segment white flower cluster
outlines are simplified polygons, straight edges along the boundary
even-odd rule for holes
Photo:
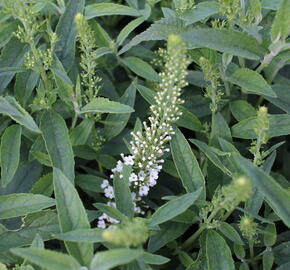
[[[131,149],[131,155],[125,156],[121,154],[122,160],[119,160],[110,177],[114,178],[117,174],[121,180],[123,177],[123,166],[132,166],[133,170],[129,178],[130,187],[132,191],[132,198],[135,205],[135,212],[144,214],[140,206],[136,206],[141,200],[143,196],[147,196],[151,187],[155,186],[164,161],[162,158],[163,154],[170,151],[167,145],[174,133],[172,123],[178,120],[181,114],[178,106],[184,102],[180,97],[182,89],[187,85],[185,78],[187,74],[186,70],[189,63],[186,53],[186,46],[179,36],[171,35],[168,41],[168,56],[164,71],[160,73],[161,81],[159,85],[159,90],[155,97],[155,104],[150,107],[151,115],[148,119],[150,124],[143,122],[143,132],[131,133],[133,138],[130,143]],[[110,200],[114,199],[114,192],[113,187],[109,184],[108,180],[105,180],[101,186],[104,190],[105,196]],[[100,226],[104,226],[103,222],[101,222]],[[111,223],[108,218],[108,223]]]

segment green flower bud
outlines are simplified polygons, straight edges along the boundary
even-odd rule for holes
[[[114,244],[121,246],[130,247],[136,247],[146,242],[149,237],[149,230],[146,224],[146,220],[141,218],[135,218],[131,221],[129,221],[124,223],[113,229],[109,229],[103,232],[103,238],[107,241]]]
[[[256,241],[258,228],[258,224],[249,216],[246,215],[242,217],[239,224],[239,227],[244,237],[250,241]]]

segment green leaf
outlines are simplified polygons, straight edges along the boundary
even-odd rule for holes
[[[166,263],[170,261],[171,260],[167,258],[159,255],[153,254],[146,252],[143,256],[144,262],[148,264],[159,265],[165,264]]]
[[[123,177],[121,178],[116,174],[113,180],[114,191],[116,204],[117,209],[123,214],[129,217],[133,217],[134,215],[134,207],[132,199],[131,191],[129,185],[129,177],[131,173],[132,169],[131,166],[123,166],[123,174],[122,172]]]
[[[103,242],[104,240],[102,236],[102,234],[103,230],[96,228],[98,229],[91,229],[75,230],[60,234],[55,235],[56,238],[64,241],[77,242],[95,243],[99,242]]]
[[[199,3],[196,5],[191,9],[183,13],[181,18],[184,20],[185,20],[185,25],[189,25],[195,23],[199,21],[204,20],[213,15],[219,13],[220,9],[220,6],[218,2],[210,1],[204,1],[206,2]]]
[[[65,254],[49,250],[34,248],[30,247],[32,248],[21,248],[11,249],[12,253],[25,259],[32,263],[44,268],[44,269],[51,270],[79,270],[81,266],[80,265],[74,258]]]
[[[186,139],[182,133],[179,129],[175,129],[175,135],[170,143],[173,159],[177,170],[183,185],[187,192],[193,192],[201,188],[203,189],[201,198],[205,198],[205,180],[201,170],[194,154],[192,151],[190,146]]]
[[[53,174],[54,192],[56,200],[56,205],[60,224],[61,232],[64,233],[75,230],[84,229],[90,229],[90,224],[85,209],[79,196],[76,190],[71,182],[58,168],[53,168]],[[93,244],[78,242],[80,243],[72,243],[68,241],[65,241],[65,245],[70,254],[74,256],[78,261],[84,265],[88,265],[91,260],[93,256]]]
[[[43,210],[38,212],[34,213],[28,215],[23,218],[24,221],[20,229],[15,231],[7,231],[1,234],[0,248],[0,252],[7,251],[12,248],[30,245],[35,237],[36,234],[39,234],[45,242],[46,241],[52,239],[52,233],[56,234],[59,233],[59,229],[58,218],[55,212],[51,210]]]
[[[13,67],[19,67],[23,64],[24,55],[27,51],[28,49],[28,45],[20,41],[15,37],[13,37],[6,45],[2,51],[0,59],[0,68]],[[14,73],[10,73],[9,75],[1,76],[0,79],[0,94],[2,94],[15,75],[15,71]]]
[[[108,270],[113,268],[119,265],[123,265],[131,262],[143,255],[144,252],[142,250],[132,249],[127,249],[123,248],[125,249],[116,249],[107,251],[99,252],[95,255],[92,261],[90,266],[90,270]]]
[[[68,130],[65,122],[61,116],[51,111],[46,111],[43,115],[41,119],[41,129],[47,150],[52,162],[53,166],[57,168],[61,169],[68,179],[73,183],[74,181],[74,159],[73,152],[68,133]]]
[[[219,269],[226,270],[235,270],[234,262],[231,255],[231,251],[226,242],[218,233],[212,230],[209,230],[206,235],[206,253],[208,268],[208,270],[215,270]]]
[[[184,212],[198,199],[202,192],[202,188],[199,188],[198,190],[192,193],[188,193],[180,196],[171,200],[160,207],[156,210],[150,218],[149,221],[149,226],[153,227],[159,224],[161,224],[175,217]]]
[[[276,40],[277,37],[284,39],[286,39],[290,33],[290,15],[289,17],[290,9],[290,1],[288,0],[282,0],[280,3],[279,7],[272,25],[271,34],[272,41]]]
[[[95,207],[112,218],[122,221],[127,221],[128,219],[125,215],[120,212],[117,208],[106,204],[100,203],[94,203],[93,206]]]
[[[21,134],[21,127],[17,125],[13,125],[13,126],[8,127],[5,131],[1,139],[0,157],[1,163],[1,183],[2,187],[5,187],[13,178],[15,174],[19,164],[20,156]]]
[[[76,185],[85,190],[101,193],[103,190],[101,187],[101,185],[104,179],[103,177],[99,177],[94,175],[86,174],[77,174],[76,177],[75,182],[76,180]]]
[[[160,82],[160,78],[159,76],[153,68],[146,62],[136,57],[127,57],[122,60],[125,65],[134,73],[141,77],[151,81],[155,81]]]
[[[71,130],[70,135],[70,139],[72,146],[83,145],[85,145],[91,133],[95,123],[93,119],[85,118],[78,126]]]
[[[168,243],[176,239],[182,235],[183,235],[190,225],[181,223],[173,222],[168,222],[160,225],[160,230],[155,233],[150,239],[148,245],[148,251],[152,253],[157,251]]]
[[[17,102],[14,97],[8,96],[4,97],[0,97],[0,113],[8,115],[8,116],[21,125],[34,132],[39,133],[40,133],[40,131],[37,125],[33,119]]]
[[[237,100],[230,103],[230,109],[235,119],[239,121],[252,117],[257,115],[257,113],[254,107],[246,101],[244,100]]]
[[[290,227],[290,207],[289,209],[290,201],[290,192],[279,185],[272,177],[268,175],[262,170],[253,164],[249,161],[242,157],[238,155],[234,157],[235,162],[254,184],[263,194],[265,196],[265,200],[268,202],[271,207],[287,226]]]
[[[246,90],[247,92],[255,94],[268,96],[272,97],[276,97],[276,94],[261,75],[255,71],[245,68],[241,68],[237,70],[228,78],[230,82],[239,86],[243,89],[241,90]]]
[[[109,140],[116,136],[120,134],[127,124],[130,118],[131,114],[129,113],[127,114],[109,114],[106,119],[105,128],[105,135],[108,140]],[[120,103],[127,105],[133,108],[135,103],[136,93],[136,81],[134,80],[127,89],[119,100]]]
[[[30,213],[36,212],[42,209],[50,207],[56,204],[55,203],[54,199],[41,195],[32,194],[26,193],[20,193],[16,194],[12,194],[0,196],[0,219],[6,219],[15,217],[24,216]]]
[[[221,222],[219,226],[218,225],[218,230],[225,236],[229,239],[233,241],[235,243],[239,245],[244,245],[244,244],[238,232],[229,224],[225,222]]]
[[[56,28],[56,34],[58,38],[58,41],[56,45],[56,50],[57,54],[63,65],[67,70],[71,67],[74,61],[75,55],[76,34],[75,21],[75,16],[78,12],[82,13],[85,5],[85,0],[71,0],[67,3],[65,11],[60,18]]]
[[[122,54],[130,49],[134,46],[135,46],[144,41],[155,40],[167,40],[167,39],[170,34],[179,34],[183,33],[189,29],[191,29],[191,27],[184,27],[182,21],[175,17],[167,17],[169,18],[164,18],[154,23],[146,30],[138,35],[137,35],[127,44],[120,50],[118,54]]]
[[[195,139],[189,139],[189,141],[196,145],[207,157],[214,165],[220,169],[226,174],[231,176],[231,172],[222,162],[216,154],[212,149],[212,148],[205,143]]]
[[[122,45],[125,40],[133,30],[143,23],[146,19],[147,18],[143,16],[138,18],[137,18],[132,21],[125,26],[121,31],[118,36],[116,42],[119,46]]]
[[[286,114],[277,114],[273,115],[268,115],[269,120],[270,124],[270,127],[267,133],[269,137],[269,138],[281,136],[290,134],[290,115]],[[232,127],[232,133],[233,137],[247,139],[255,139],[257,138],[257,134],[255,133],[254,129],[257,125],[257,117],[251,117],[247,119],[245,119],[236,124]]]
[[[87,19],[91,19],[96,17],[114,15],[118,15],[131,16],[136,17],[140,15],[139,11],[133,8],[128,6],[111,3],[95,3],[97,4],[93,4],[86,6],[85,11],[85,15]]]
[[[99,98],[95,98],[82,108],[81,112],[82,114],[87,113],[130,113],[134,112],[134,109],[127,105],[119,103],[119,102],[112,101],[106,98],[98,97]]]
[[[204,47],[230,54],[254,60],[259,60],[263,52],[263,51],[255,38],[244,33],[238,31],[226,29],[195,29],[190,31],[185,32],[182,36],[191,46],[196,47]]]
[[[52,195],[53,191],[53,178],[52,173],[48,173],[50,174],[43,175],[33,186],[30,192],[34,194],[42,194],[42,195],[50,197]]]

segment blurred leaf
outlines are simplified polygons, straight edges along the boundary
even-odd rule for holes
[[[244,100],[237,100],[230,103],[230,108],[233,115],[237,121],[240,121],[251,117],[256,116],[257,113],[254,107],[246,101]]]
[[[127,105],[107,99],[107,98],[98,97],[96,98],[95,98],[82,108],[81,112],[82,114],[87,113],[121,113],[119,114],[126,113],[130,113],[134,112],[134,109]]]
[[[54,190],[56,201],[56,205],[60,224],[61,232],[64,233],[75,230],[84,229],[90,229],[90,224],[85,209],[79,196],[76,190],[71,182],[58,168],[53,168],[53,176]],[[65,245],[70,254],[74,256],[80,262],[84,265],[88,265],[91,260],[93,256],[93,244],[79,242],[77,243],[72,243],[68,241],[65,241]]]
[[[241,68],[237,70],[228,78],[230,82],[239,86],[243,89],[241,90],[246,90],[247,92],[255,94],[268,96],[272,97],[276,97],[276,95],[274,91],[273,91],[271,87],[260,74],[255,71],[245,68]]]
[[[97,229],[84,229],[82,230],[75,230],[60,234],[55,235],[56,238],[64,241],[77,242],[95,243],[99,242],[103,242],[104,240],[102,236],[102,234],[103,230]]]
[[[92,205],[101,211],[106,214],[110,217],[121,221],[126,221],[128,218],[117,209],[116,207],[108,205],[101,203],[95,203]]]
[[[58,38],[58,41],[56,45],[56,49],[58,56],[62,63],[64,67],[68,70],[72,65],[74,61],[75,53],[76,35],[75,20],[75,16],[79,11],[81,14],[84,8],[85,0],[71,0],[67,3],[65,11],[60,18],[58,23],[56,27],[56,34]]]
[[[213,230],[208,230],[206,236],[206,254],[208,266],[208,270],[215,270],[219,269],[228,270],[235,270],[234,262],[231,255],[231,251],[226,242],[218,233]]]
[[[125,249],[117,249],[106,251],[96,253],[91,263],[90,269],[93,270],[108,270],[120,265],[126,264],[142,256],[143,252],[142,250],[135,249],[127,249],[123,248]]]
[[[48,270],[79,270],[81,266],[79,264],[74,258],[65,254],[49,250],[41,249],[37,248],[33,248],[29,247],[31,248],[20,248],[12,249],[12,252],[17,255],[31,262]]]
[[[156,210],[150,218],[149,221],[149,226],[153,227],[154,226],[158,225],[172,219],[173,218],[182,213],[192,205],[198,198],[201,194],[202,192],[202,188],[199,188],[198,190],[192,193],[185,194],[171,200],[160,207]]]
[[[175,134],[171,142],[171,149],[174,162],[179,175],[182,181],[182,183],[187,192],[193,192],[202,187],[202,198],[205,198],[205,180],[201,170],[195,156],[192,151],[190,146],[186,139],[179,129],[175,129]]]
[[[184,33],[182,36],[191,46],[196,47],[204,47],[230,54],[254,60],[259,60],[263,51],[258,43],[256,39],[244,33],[238,31],[226,29],[195,29]]]
[[[273,115],[268,115],[270,126],[269,130],[267,132],[267,136],[268,134],[269,138],[281,136],[290,134],[290,115],[286,114],[277,114]],[[256,139],[257,135],[254,130],[254,129],[257,125],[257,117],[251,117],[246,119],[245,119],[236,124],[232,127],[232,133],[233,137],[245,139]]]
[[[74,181],[74,163],[75,165],[72,147],[69,139],[68,130],[65,122],[61,116],[51,111],[46,111],[43,115],[41,119],[41,128],[46,147],[54,167],[61,169],[66,176],[73,183]]]
[[[141,77],[151,81],[155,81],[160,82],[161,79],[154,69],[146,62],[136,57],[127,57],[122,60],[125,65],[134,73]]]
[[[233,241],[235,243],[239,245],[243,245],[244,244],[238,232],[229,224],[225,222],[221,222],[219,227],[218,228],[219,231],[225,236],[229,239]]]
[[[5,187],[13,178],[15,174],[19,164],[20,156],[21,134],[21,127],[17,125],[13,125],[13,126],[8,127],[5,131],[1,139],[0,157],[1,161],[1,183],[2,187]]]
[[[143,256],[143,258],[145,262],[145,263],[150,264],[157,265],[161,265],[166,263],[170,261],[171,260],[167,258],[159,255],[153,254],[146,252]]]
[[[290,192],[279,185],[272,177],[268,175],[259,168],[251,163],[251,162],[240,156],[233,156],[236,163],[241,169],[253,182],[256,187],[262,192],[265,197],[265,199],[276,213],[289,228],[290,226],[290,211],[289,207],[290,201]]]
[[[120,134],[127,124],[130,118],[131,114],[129,113],[127,114],[109,114],[106,119],[105,128],[105,134],[107,139],[109,140],[116,136]],[[136,81],[134,80],[126,90],[123,95],[119,100],[120,103],[127,105],[133,108],[135,103],[136,93]]]
[[[23,193],[14,194],[4,195],[0,196],[0,219],[6,219],[15,217],[24,216],[30,213],[36,212],[42,209],[50,207],[55,205],[54,199],[41,195],[35,194]]]
[[[279,7],[272,25],[271,34],[272,41],[276,40],[277,37],[284,39],[286,39],[290,33],[290,19],[289,15],[290,11],[290,1],[288,0],[281,0]]]
[[[185,20],[185,25],[189,25],[195,23],[199,21],[204,20],[213,15],[219,13],[220,9],[219,3],[214,1],[206,1],[204,2],[198,3],[198,4],[194,6],[194,8],[188,10],[182,14],[182,19]]]
[[[33,119],[17,102],[14,97],[8,96],[4,97],[0,97],[0,113],[8,115],[8,116],[21,125],[36,133],[40,133],[40,131],[37,125]]]

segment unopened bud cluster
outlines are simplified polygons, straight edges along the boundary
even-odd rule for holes
[[[100,87],[101,78],[96,75],[96,71],[97,65],[96,60],[96,49],[94,33],[90,27],[86,19],[82,14],[78,13],[75,18],[76,25],[77,31],[77,35],[79,43],[79,47],[81,51],[81,60],[80,65],[83,70],[81,74],[81,84],[85,89],[83,97],[85,104],[89,103],[93,98],[97,97]]]
[[[105,240],[109,242],[119,246],[132,247],[136,247],[146,242],[149,237],[149,230],[146,224],[146,220],[141,218],[135,218],[131,221],[129,221],[122,224],[118,225],[104,231],[102,235],[104,239]]]
[[[224,213],[233,211],[236,206],[242,202],[246,202],[250,197],[252,193],[252,185],[249,179],[244,176],[239,176],[234,179],[229,185],[224,186],[216,191],[216,193],[213,198],[211,203],[201,211],[201,216],[205,221],[205,223],[211,223],[214,216],[211,215],[211,213],[220,214],[222,217]]]
[[[270,129],[270,124],[268,116],[268,111],[267,107],[263,106],[261,107],[260,107],[257,113],[257,117],[256,124],[254,128],[254,132],[255,132],[257,136],[256,140],[252,142],[251,146],[250,151],[254,156],[254,164],[259,165],[261,165],[265,156],[264,152],[261,151],[263,145],[267,143],[269,138],[268,133],[269,127]]]
[[[204,77],[206,81],[210,82],[210,85],[207,86],[206,89],[205,97],[210,99],[211,101],[210,108],[212,112],[216,112],[218,110],[218,106],[219,104],[222,100],[223,92],[217,88],[221,86],[220,82],[220,78],[221,76],[219,71],[212,62],[204,57],[200,57],[199,62],[200,66],[204,74]]]
[[[258,228],[258,224],[254,221],[252,217],[246,215],[242,217],[239,224],[239,229],[241,230],[242,234],[249,242],[253,242],[257,241]]]
[[[135,212],[144,214],[141,207],[137,206],[137,202],[141,200],[142,197],[147,195],[151,187],[155,186],[164,161],[162,158],[163,154],[170,151],[167,145],[174,133],[172,123],[178,120],[181,115],[178,106],[184,102],[180,97],[182,89],[188,84],[185,80],[187,74],[186,70],[190,60],[186,57],[186,44],[178,35],[171,35],[168,40],[168,49],[167,47],[168,58],[164,70],[160,73],[161,81],[159,84],[159,90],[155,97],[155,104],[150,107],[151,114],[149,118],[149,123],[143,122],[143,131],[131,132],[133,138],[130,144],[131,155],[125,156],[121,153],[122,159],[117,162],[117,166],[112,171],[111,179],[117,175],[121,180],[123,177],[123,166],[132,166],[133,170],[129,178],[130,187],[132,192],[132,197],[135,204]],[[102,185],[106,197],[110,199],[114,199],[113,188],[106,179]]]

